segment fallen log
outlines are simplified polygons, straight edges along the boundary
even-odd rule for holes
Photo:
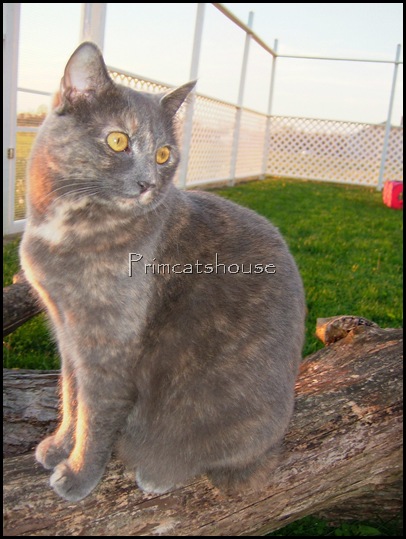
[[[17,369],[15,370],[3,370],[3,457],[7,457],[26,453],[30,451],[48,434],[55,430],[57,426],[59,399],[58,390],[59,371],[23,370]]]
[[[13,332],[20,326],[33,317],[43,311],[43,307],[36,292],[26,280],[23,271],[21,271],[14,276],[12,285],[3,288],[3,337]]]
[[[348,336],[352,338],[352,331],[357,328],[357,332],[361,332],[365,329],[361,326],[375,327],[379,327],[377,324],[362,317],[345,315],[338,316],[327,318],[318,318],[316,322],[316,331],[315,335],[327,346],[339,340],[344,339]]]
[[[135,487],[133,479],[126,476],[120,463],[113,459],[97,489],[81,502],[71,503],[60,499],[48,486],[49,474],[36,464],[32,453],[4,459],[4,534],[22,536],[97,535],[112,536],[141,535],[192,536],[263,535],[305,516],[318,513],[332,514],[361,519],[386,518],[399,514],[401,507],[402,433],[402,348],[403,330],[362,325],[349,332],[344,340],[338,341],[310,356],[304,361],[298,381],[295,411],[285,442],[282,461],[262,491],[228,497],[215,490],[204,477],[164,495],[145,495]],[[38,374],[23,373],[21,383],[16,372],[7,372],[5,378],[6,394],[6,426],[21,419],[20,433],[11,440],[6,435],[6,443],[16,452],[18,435],[23,450],[36,443],[54,423],[57,413],[55,407],[57,400],[56,373]],[[23,423],[32,424],[37,416],[40,426],[34,434],[28,428],[26,437]]]

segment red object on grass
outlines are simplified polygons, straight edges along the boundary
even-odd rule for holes
[[[398,209],[403,209],[403,182],[397,181],[386,181],[384,185],[383,194],[383,200],[384,204],[391,208]]]

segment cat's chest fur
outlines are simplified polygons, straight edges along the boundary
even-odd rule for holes
[[[65,333],[74,332],[76,337],[86,335],[86,339],[100,340],[100,331],[104,331],[102,342],[109,338],[119,339],[123,342],[139,336],[147,316],[148,307],[153,291],[153,282],[143,270],[142,264],[133,266],[129,275],[129,252],[142,253],[147,259],[152,259],[157,237],[161,234],[158,226],[155,231],[148,230],[148,221],[136,219],[129,213],[122,213],[98,206],[89,212],[91,201],[84,198],[77,202],[68,201],[57,205],[45,218],[29,227],[21,247],[22,263],[28,279],[38,291],[50,314],[57,331]]]

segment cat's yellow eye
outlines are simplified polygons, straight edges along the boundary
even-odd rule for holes
[[[166,146],[162,146],[164,147],[159,148],[156,153],[156,162],[159,164],[163,164],[167,162],[170,156],[170,149]]]
[[[119,132],[113,132],[108,135],[106,140],[111,149],[112,149],[116,152],[121,152],[127,149],[128,147],[129,140],[127,135],[123,133]]]

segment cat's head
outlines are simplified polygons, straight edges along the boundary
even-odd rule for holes
[[[80,200],[124,207],[134,211],[144,212],[156,207],[165,197],[166,191],[174,176],[180,157],[174,122],[176,113],[194,86],[192,82],[160,95],[141,92],[114,83],[109,76],[100,51],[93,43],[85,42],[78,47],[67,63],[59,92],[54,98],[53,109],[41,129],[33,149],[29,169],[29,199],[32,207],[41,214],[46,213],[50,205],[55,206],[59,201]]]

